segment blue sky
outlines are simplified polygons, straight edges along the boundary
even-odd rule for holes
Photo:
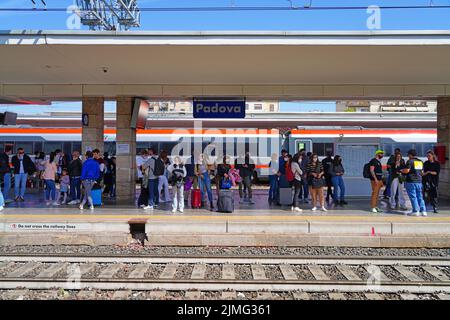
[[[366,10],[318,11],[300,11],[244,11],[222,12],[142,12],[140,30],[367,30],[367,21],[368,15]],[[416,9],[410,10],[403,9],[399,10],[381,10],[381,30],[432,29],[450,29],[450,9]],[[66,22],[72,13],[60,12],[18,12],[0,11],[0,29],[4,30],[15,29],[40,29],[67,30]],[[285,0],[178,0],[138,0],[139,7],[178,7],[233,6],[290,6],[289,1]],[[429,5],[431,0],[345,0],[341,1],[333,0],[312,0],[312,6],[348,6],[391,5]],[[335,111],[335,102],[284,102],[281,106],[281,111]],[[72,103],[56,103],[49,107],[38,106],[29,109],[44,111],[57,110],[80,110],[80,102]],[[0,8],[32,8],[31,0],[0,0]],[[48,8],[66,8],[74,3],[74,0],[46,0]],[[308,4],[311,0],[291,0],[295,6],[302,6]],[[450,0],[432,0],[433,5],[450,5]],[[14,111],[15,106],[0,106],[1,111],[7,110]],[[107,105],[107,110],[114,110],[114,104]]]
[[[141,30],[288,30],[365,30],[368,15],[365,10],[343,11],[256,11],[210,12],[143,12],[141,19]],[[400,9],[381,11],[381,29],[450,29],[450,9],[415,9],[411,10]],[[64,12],[0,12],[0,29],[66,29],[66,20],[71,15]],[[190,0],[139,0],[139,6],[146,7],[230,6],[234,3],[234,6],[289,6],[289,0]],[[341,1],[331,0],[312,0],[312,6],[339,6],[400,5],[428,5],[431,0],[345,0]],[[31,0],[0,0],[0,8],[32,8]],[[46,0],[48,8],[65,8],[72,4],[75,0]],[[433,5],[450,5],[450,0],[433,0]],[[309,3],[309,0],[291,0],[295,5],[300,6]]]

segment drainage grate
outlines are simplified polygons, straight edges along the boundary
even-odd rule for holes
[[[130,229],[130,233],[132,236],[132,238],[137,240],[139,240],[143,247],[146,239],[148,242],[148,238],[147,235],[145,231],[145,223],[129,223]]]

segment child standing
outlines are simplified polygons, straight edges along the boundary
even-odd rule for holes
[[[66,204],[68,192],[69,191],[70,179],[68,173],[66,169],[63,169],[62,172],[60,179],[60,197],[64,198],[63,199],[61,202],[61,204]]]

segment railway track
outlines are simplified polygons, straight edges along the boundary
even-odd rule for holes
[[[450,259],[438,257],[334,257],[330,256],[314,257],[291,256],[287,257],[271,256],[100,256],[52,254],[47,255],[11,254],[3,254],[0,258],[0,298],[26,290],[27,294],[43,292],[68,292],[84,299],[99,297],[107,293],[111,297],[119,294],[121,298],[133,297],[135,293],[143,294],[148,298],[198,298],[213,299],[217,298],[232,299],[317,299],[410,299],[450,299]]]

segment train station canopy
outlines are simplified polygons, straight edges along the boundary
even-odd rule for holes
[[[450,31],[401,31],[271,32],[267,31],[249,32],[180,32],[54,31],[10,30],[0,32],[0,100],[5,101],[32,99],[39,101],[52,99],[65,100],[78,99],[85,96],[103,96],[111,98],[122,95],[139,96],[154,98],[189,98],[193,96],[244,96],[250,99],[270,99],[293,100],[298,99],[387,98],[431,98],[450,95]]]

